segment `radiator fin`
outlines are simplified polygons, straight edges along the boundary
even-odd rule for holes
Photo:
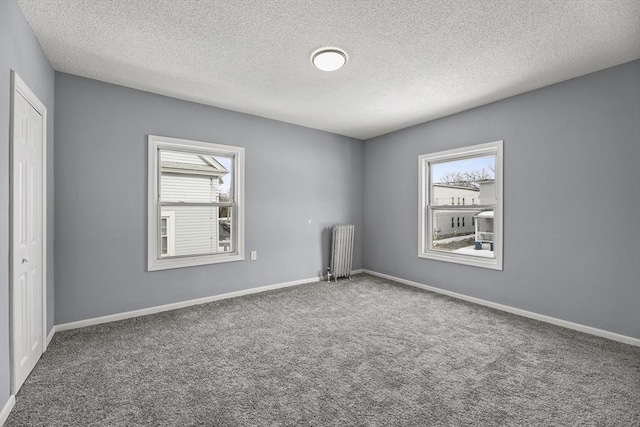
[[[340,277],[351,277],[353,255],[354,237],[355,225],[334,225],[332,228],[332,237],[330,273],[336,280]]]

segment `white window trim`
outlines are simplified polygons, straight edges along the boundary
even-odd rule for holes
[[[244,260],[244,165],[244,148],[198,141],[152,135],[148,135],[148,203],[147,214],[148,220],[147,271],[153,271]],[[163,149],[183,151],[187,150],[208,155],[235,155],[234,174],[234,199],[236,203],[235,211],[236,229],[236,244],[234,252],[169,258],[161,258],[159,252],[159,196],[158,192],[160,172],[158,168],[158,149]]]
[[[419,228],[418,257],[461,264],[499,270],[503,270],[503,169],[503,140],[428,154],[420,155],[418,159],[419,181]],[[485,155],[495,155],[496,203],[494,214],[494,222],[495,244],[494,248],[495,258],[485,258],[439,251],[431,249],[432,242],[430,237],[433,219],[429,214],[429,202],[431,198],[430,173],[430,164],[470,157],[477,157]]]

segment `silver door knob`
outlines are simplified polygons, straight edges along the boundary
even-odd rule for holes
[[[29,259],[27,258],[23,258],[22,261],[23,265],[24,264],[29,262]]]

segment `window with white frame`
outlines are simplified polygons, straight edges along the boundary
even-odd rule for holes
[[[148,271],[244,260],[244,207],[243,190],[244,148],[189,140],[150,135],[148,139]]]
[[[503,141],[497,141],[451,150],[427,154],[419,156],[420,189],[419,194],[420,219],[419,226],[419,257],[502,270],[503,247],[502,243],[503,195]],[[462,204],[453,202],[465,198],[473,200],[471,205]],[[472,221],[464,221],[468,217]]]

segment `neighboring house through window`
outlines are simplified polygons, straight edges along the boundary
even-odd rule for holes
[[[419,250],[419,257],[502,270],[502,218],[503,204],[502,199],[503,189],[502,141],[467,147],[419,156],[420,185],[419,200],[420,211]],[[472,202],[469,206],[463,201],[469,197]],[[465,221],[465,217],[471,218],[471,222]],[[447,221],[451,217],[451,228]]]
[[[174,235],[175,237],[175,219],[174,212],[163,212],[161,216],[160,236],[161,242],[161,256],[173,256],[175,252]]]
[[[244,259],[244,243],[243,184],[244,148],[156,136],[149,136],[148,270],[158,270],[231,261]]]

